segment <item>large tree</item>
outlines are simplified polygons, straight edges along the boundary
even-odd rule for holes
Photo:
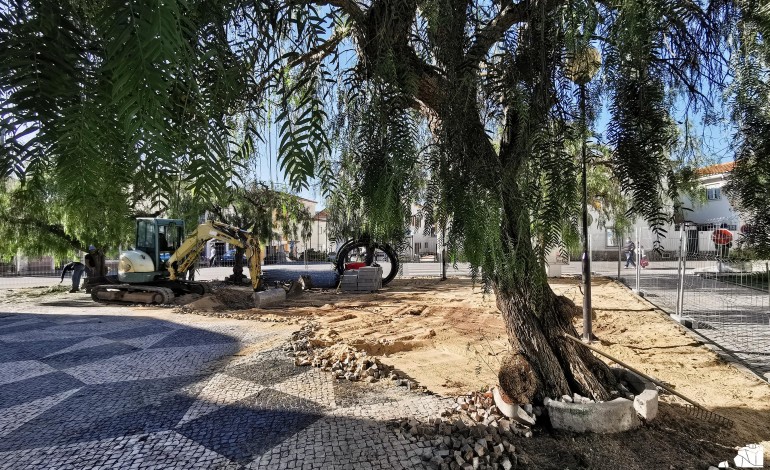
[[[678,191],[677,173],[670,156],[676,141],[674,107],[706,105],[713,97],[708,88],[724,79],[726,58],[721,48],[744,14],[756,10],[750,2],[722,0],[706,4],[684,0],[536,0],[479,2],[466,0],[162,0],[55,0],[0,0],[0,89],[2,93],[0,131],[5,137],[0,169],[32,185],[41,167],[71,177],[86,168],[149,185],[160,195],[171,190],[169,182],[184,174],[202,198],[223,188],[238,156],[249,152],[261,137],[254,123],[269,117],[279,126],[279,161],[295,188],[305,186],[314,177],[330,188],[336,171],[351,169],[371,228],[377,233],[397,234],[406,217],[415,174],[426,173],[453,250],[461,249],[494,290],[514,351],[501,370],[501,385],[509,395],[524,402],[574,392],[607,400],[613,382],[608,369],[585,349],[564,337],[575,332],[569,319],[575,306],[551,292],[542,266],[547,252],[561,245],[565,231],[573,232],[579,164],[570,148],[589,134],[579,115],[576,88],[570,80],[576,58],[585,57],[588,46],[600,47],[603,63],[600,77],[588,89],[589,125],[602,95],[608,102],[608,142],[612,149],[607,165],[631,199],[631,211],[647,219],[659,234],[669,215],[664,209]],[[237,129],[228,116],[247,117]],[[76,191],[67,198],[71,205],[80,197]]]

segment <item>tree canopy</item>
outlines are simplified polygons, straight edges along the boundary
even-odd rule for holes
[[[427,187],[431,212],[449,230],[450,250],[462,250],[496,292],[514,352],[500,383],[508,394],[534,399],[575,391],[604,400],[612,383],[609,372],[588,353],[563,338],[574,329],[565,317],[571,306],[553,295],[545,279],[542,260],[574,231],[579,162],[572,148],[587,137],[603,102],[608,110],[606,166],[630,200],[629,213],[645,218],[661,236],[679,201],[681,168],[688,164],[676,126],[677,108],[713,115],[720,102],[730,106],[739,127],[737,176],[749,171],[756,178],[748,186],[736,177],[732,185],[747,213],[762,221],[768,214],[767,6],[751,0],[718,0],[706,3],[687,0],[535,0],[488,2],[461,0],[160,0],[13,0],[0,0],[0,131],[6,143],[0,155],[0,169],[26,187],[40,186],[46,179],[95,181],[95,189],[62,192],[62,205],[73,210],[89,192],[136,188],[161,199],[175,180],[184,180],[203,198],[222,190],[261,137],[258,123],[268,120],[279,126],[279,163],[295,188],[306,187],[314,177],[328,190],[339,173],[357,196],[373,230],[384,235],[402,232],[412,195]],[[588,126],[581,125],[574,65],[591,46],[600,51],[602,65],[597,78],[588,84]]]

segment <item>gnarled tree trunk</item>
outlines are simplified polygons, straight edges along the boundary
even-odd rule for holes
[[[566,298],[555,295],[548,285],[532,286],[531,281],[522,280],[516,286],[495,286],[498,308],[502,312],[513,354],[503,362],[499,375],[500,385],[508,396],[521,403],[541,402],[545,397],[555,398],[573,392],[599,400],[606,400],[610,398],[609,390],[614,386],[615,380],[608,367],[592,355],[588,349],[566,338],[564,334],[577,335],[571,321],[576,306]],[[541,291],[536,296],[530,291],[533,287]]]

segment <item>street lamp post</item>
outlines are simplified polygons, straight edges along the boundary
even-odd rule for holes
[[[587,127],[586,120],[586,87],[601,65],[601,57],[598,50],[589,46],[576,52],[568,61],[566,70],[569,77],[579,88],[580,109],[581,149],[582,197],[582,226],[583,248],[582,264],[583,304],[583,341],[590,343],[592,339],[591,298],[591,271],[589,251],[588,226],[587,162],[587,138],[584,133]]]

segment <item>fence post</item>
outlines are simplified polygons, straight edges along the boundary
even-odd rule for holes
[[[677,316],[681,317],[683,313],[683,301],[684,279],[686,251],[685,247],[686,239],[685,225],[683,222],[680,227],[680,237],[679,256],[678,271],[677,294],[675,311]]]
[[[615,232],[616,242],[618,246],[618,255],[617,274],[617,278],[619,282],[621,278],[622,251],[622,247],[623,237],[618,238],[618,234],[616,233]]]
[[[766,262],[766,274],[768,286],[768,306],[770,309],[770,263]]]
[[[636,240],[635,260],[636,277],[635,282],[636,288],[635,286],[635,291],[638,295],[640,292],[640,254],[641,250],[640,237],[640,230],[637,226],[635,231],[636,235]]]

